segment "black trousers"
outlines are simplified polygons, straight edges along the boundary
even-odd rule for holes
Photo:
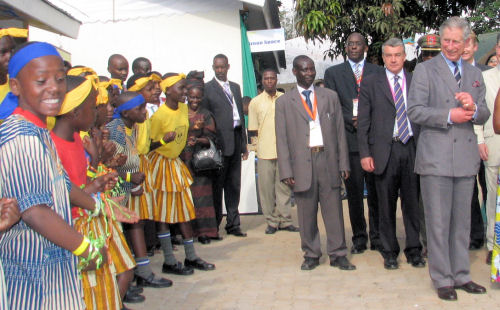
[[[418,175],[413,172],[415,160],[415,146],[414,139],[410,139],[405,145],[400,142],[395,142],[392,144],[391,151],[387,166],[383,174],[375,176],[379,210],[379,221],[380,237],[383,247],[382,253],[384,257],[398,257],[400,249],[396,235],[396,212],[398,196],[398,190],[401,198],[401,206],[406,236],[406,244],[404,252],[407,258],[411,257],[415,255],[420,255],[422,247],[419,238],[419,231],[420,227],[418,211],[419,207],[418,203],[419,197],[419,180]]]
[[[234,131],[235,144],[234,153],[230,156],[223,156],[223,167],[216,177],[216,179],[213,185],[213,199],[217,223],[218,228],[222,220],[222,200],[224,194],[224,200],[227,213],[225,230],[230,232],[239,228],[240,224],[240,218],[238,209],[240,198],[241,170],[241,151],[242,141],[240,129]]]
[[[367,199],[369,219],[369,232],[370,242],[372,246],[380,246],[378,223],[379,223],[377,197],[374,180],[374,175],[363,170],[361,166],[359,152],[354,153],[349,153],[349,158],[351,171],[349,177],[345,182],[347,193],[349,215],[351,226],[353,233],[352,241],[354,246],[366,246],[368,238],[366,228],[366,222],[364,214],[364,184],[366,183],[368,194]]]
[[[479,201],[479,197],[478,195],[479,191],[478,187],[477,182],[474,182],[474,186],[472,199],[471,206],[471,221],[470,242],[473,243],[473,242],[480,246],[484,245],[485,235],[484,224],[481,212],[481,204]],[[487,193],[485,182],[485,178],[484,165],[482,161],[481,162],[480,169],[478,175],[478,179],[481,186],[484,201]]]

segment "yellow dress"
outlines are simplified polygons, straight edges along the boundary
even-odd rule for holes
[[[176,131],[176,136],[174,140],[156,149],[148,155],[150,163],[150,184],[153,191],[154,202],[153,213],[153,217],[155,221],[170,223],[188,222],[195,218],[195,212],[190,187],[193,181],[188,169],[184,163],[179,157],[186,144],[189,126],[188,111],[187,105],[179,102],[177,110],[172,110],[164,103],[151,118],[151,139],[154,141],[160,141],[167,132]]]

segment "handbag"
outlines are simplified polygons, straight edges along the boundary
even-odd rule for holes
[[[222,154],[220,149],[217,149],[215,145],[211,139],[208,139],[210,144],[210,148],[200,150],[193,154],[192,163],[193,168],[195,172],[199,172],[204,171],[221,169],[223,167]]]

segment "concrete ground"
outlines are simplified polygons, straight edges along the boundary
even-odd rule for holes
[[[497,309],[500,305],[500,286],[489,282],[489,266],[485,264],[486,250],[470,251],[471,271],[473,280],[486,287],[488,291],[486,295],[473,295],[458,290],[458,301],[454,302],[441,301],[432,287],[427,268],[417,269],[406,263],[405,257],[401,254],[399,258],[400,269],[391,271],[383,269],[383,259],[379,253],[369,250],[359,255],[349,255],[350,261],[358,267],[356,271],[341,271],[337,268],[330,267],[328,257],[324,255],[320,261],[321,265],[312,271],[301,271],[300,266],[303,259],[300,247],[300,238],[298,233],[279,231],[273,235],[266,235],[264,231],[266,227],[265,221],[262,215],[241,216],[243,231],[248,232],[248,237],[240,238],[223,234],[224,240],[207,245],[195,244],[198,255],[207,261],[216,264],[216,271],[195,271],[194,275],[188,276],[164,275],[175,283],[172,287],[162,289],[146,288],[144,294],[146,301],[140,304],[126,304],[130,309],[177,309],[181,310],[204,309],[278,309],[282,310],[291,309],[386,309]],[[347,210],[347,204],[344,200],[344,213],[347,245],[350,250],[352,236]],[[155,273],[162,276],[161,267],[163,261],[163,255],[158,251],[151,261]],[[397,225],[400,246],[404,249],[404,231],[400,212]],[[325,253],[325,235],[322,220],[319,216],[323,253]],[[180,245],[175,253],[178,260],[184,261],[184,249]],[[296,208],[293,208],[294,222],[297,223]]]

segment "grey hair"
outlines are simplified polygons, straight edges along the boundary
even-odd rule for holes
[[[399,38],[394,37],[389,39],[382,44],[382,55],[384,52],[384,48],[387,46],[395,47],[402,46],[404,52],[404,45],[403,41]]]
[[[464,19],[457,16],[454,16],[449,18],[440,25],[439,32],[440,36],[442,36],[445,28],[460,28],[463,32],[463,40],[467,39],[471,33],[471,29],[469,23]]]

